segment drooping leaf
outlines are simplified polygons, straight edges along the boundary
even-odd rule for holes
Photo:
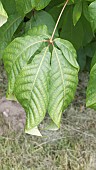
[[[90,4],[89,7],[90,21],[93,31],[94,33],[96,30],[96,0]]]
[[[16,78],[18,75],[20,71],[28,62],[32,55],[33,57],[34,53],[36,53],[37,49],[38,51],[40,47],[41,47],[44,42],[44,37],[36,36],[37,37],[25,36],[27,37],[17,38],[11,42],[7,48],[6,49],[3,56],[4,63],[6,71],[8,75],[8,84],[7,97],[11,99],[11,98],[13,95],[14,85]]]
[[[41,53],[37,54],[32,61],[32,63],[26,66],[20,73],[17,79],[16,80],[14,92],[18,100],[26,111],[26,128],[27,132],[31,130],[31,129],[35,127],[44,119],[46,112],[48,104],[48,96],[49,78],[50,60],[50,56],[49,47],[44,47],[46,48],[42,49]]]
[[[87,89],[86,105],[86,106],[96,110],[96,63],[92,68],[90,74],[90,78],[89,83]]]
[[[59,51],[55,46],[53,49],[51,63],[50,79],[49,94],[49,99],[48,112],[53,121],[57,126],[58,128],[60,125],[60,123],[62,112],[64,112],[64,111],[72,100],[73,100],[77,85],[78,79],[78,71],[79,65],[77,69],[77,64],[75,61],[75,68],[72,63],[71,65],[69,61],[69,60],[66,59],[70,53],[69,49],[66,48],[66,44],[65,46],[65,51],[62,52],[62,49],[60,50],[61,47],[59,45]],[[76,51],[74,56],[74,52],[73,53],[73,57],[71,53],[70,58],[70,60],[72,56],[74,59],[72,60],[76,60]],[[56,39],[55,42],[56,44],[60,44],[57,42],[60,40]],[[75,50],[74,49],[70,49],[73,51]]]
[[[2,56],[3,52],[5,48],[11,40],[14,33],[23,19],[20,15],[16,14],[15,15],[9,16],[7,23],[4,24],[0,29],[0,59]]]
[[[73,11],[73,24],[76,25],[76,24],[80,18],[82,13],[82,1],[78,1],[75,5]]]
[[[8,16],[5,10],[4,9],[2,4],[0,0],[0,27],[7,22]]]

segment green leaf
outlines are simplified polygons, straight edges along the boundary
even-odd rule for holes
[[[82,48],[78,50],[77,53],[77,57],[78,55],[77,60],[80,67],[80,71],[83,71],[85,69],[86,63],[86,55],[84,49],[85,48]]]
[[[24,17],[24,15],[32,10],[32,7],[31,0],[15,0],[16,4],[16,8],[19,14],[22,14]]]
[[[27,64],[31,57],[32,55],[33,57],[34,53],[36,53],[37,49],[38,51],[40,47],[41,47],[44,42],[44,37],[39,36],[33,37],[29,36],[25,36],[27,37],[17,38],[10,43],[9,45],[6,49],[3,56],[3,59],[6,71],[8,75],[8,84],[7,97],[11,99],[12,95],[13,95],[14,85],[16,78],[18,75],[21,69]]]
[[[93,57],[96,50],[96,42],[94,41],[91,42],[84,47],[84,49],[85,55],[90,57],[91,59]]]
[[[88,9],[88,2],[84,1],[83,2],[83,13],[85,18],[89,21],[90,19],[90,17]]]
[[[73,11],[73,24],[76,25],[76,24],[80,18],[82,13],[82,3],[83,2],[79,1],[75,4]]]
[[[48,13],[44,11],[38,11],[40,12],[35,12],[33,17],[32,15],[32,19],[31,17],[30,21],[27,22],[26,25],[25,32],[26,32],[30,29],[32,29],[32,27],[40,26],[41,25],[46,25],[48,29],[48,33],[51,34],[52,34],[53,30],[55,26],[55,23],[51,15]],[[57,37],[58,35],[57,30],[56,32]]]
[[[96,110],[96,63],[92,68],[90,74],[90,78],[89,83],[87,89],[86,105],[86,106]]]
[[[7,22],[8,17],[6,11],[5,11],[1,2],[0,0],[0,27]]]
[[[23,19],[20,15],[16,14],[14,15],[9,16],[7,23],[4,24],[0,29],[0,59],[2,56],[3,52],[5,48],[11,40],[14,33]]]
[[[12,15],[17,13],[16,9],[16,5],[15,0],[1,0],[2,4],[3,4],[4,8],[6,11],[8,15]]]
[[[39,54],[35,55],[34,59],[33,59],[31,64],[27,65],[20,73],[17,79],[16,80],[14,92],[18,100],[26,111],[26,129],[27,131],[35,127],[44,119],[46,112],[48,104],[48,87],[49,85],[48,80],[50,65],[50,56],[49,47],[45,47]]]
[[[42,136],[40,132],[36,126],[35,128],[33,128],[29,130],[30,129],[25,129],[25,133],[32,135],[38,136]]]
[[[34,0],[35,2],[34,8],[37,10],[39,10],[43,9],[48,5],[51,0]]]
[[[76,51],[73,46],[69,41],[58,38],[56,39],[54,40],[56,41],[54,41],[58,47],[62,52],[68,62],[74,67],[78,69],[79,69],[78,64],[76,60],[77,56]]]
[[[96,64],[96,48],[95,48],[95,52],[93,58],[92,57],[91,68]],[[96,46],[95,46],[96,47]]]
[[[88,9],[89,9],[90,18],[90,22],[92,27],[93,32],[95,32],[96,30],[96,0],[90,4]]]
[[[45,35],[49,37],[47,38],[50,38],[48,34],[48,30],[46,25],[40,25],[36,27],[31,27],[33,28],[29,30],[25,35],[35,36],[38,35],[36,36],[41,35]]]
[[[49,92],[49,99],[48,112],[53,121],[57,126],[58,128],[60,125],[60,123],[62,112],[64,112],[64,111],[72,100],[73,100],[77,85],[78,81],[78,69],[72,66],[66,58],[67,58],[68,53],[70,54],[70,53],[69,48],[68,50],[69,52],[65,53],[66,55],[66,56],[59,50],[55,47],[53,47],[52,57],[51,62],[50,81]],[[73,59],[74,57],[74,52],[73,54]],[[66,51],[66,46],[65,48],[65,52]],[[73,49],[70,50],[74,51]],[[54,41],[57,42],[57,41],[58,40]],[[70,57],[72,57],[71,55]],[[79,66],[78,67],[79,69]]]
[[[61,25],[60,26],[61,30],[60,33],[60,37],[66,39],[72,43],[76,49],[77,50],[82,47],[86,45],[88,43],[93,39],[93,35],[92,30],[90,24],[83,15],[81,17],[75,26],[73,24],[72,15],[73,7],[67,7],[66,11],[63,16]]]
[[[29,12],[33,9],[38,10],[40,10],[44,8],[48,5],[51,0],[15,0],[16,2],[17,11],[21,14],[25,15],[25,14]]]

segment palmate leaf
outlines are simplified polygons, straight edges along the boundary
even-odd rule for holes
[[[14,15],[12,15],[8,17],[8,19],[7,23],[4,24],[0,29],[0,57],[1,59],[4,50],[8,44],[11,40],[14,33],[23,19],[20,15],[16,14]]]
[[[86,106],[92,108],[96,110],[96,63],[92,68],[90,74],[90,78],[89,83],[87,89],[87,95],[86,102]]]
[[[48,111],[53,123],[51,123],[51,129],[57,129],[60,125],[60,121],[62,112],[66,109],[69,103],[73,100],[78,80],[78,72],[79,68],[76,59],[76,52],[72,44],[67,41],[58,38],[54,40],[53,50],[48,47],[52,44],[49,42],[48,35],[46,35],[44,30],[44,35],[34,36],[27,36],[20,38],[16,38],[6,49],[3,57],[5,66],[8,76],[8,89],[9,97],[14,94],[19,102],[24,108],[26,112],[26,124],[25,131],[30,134],[34,134],[41,135],[37,127],[44,118],[47,111]],[[47,38],[47,43],[46,41]]]
[[[61,116],[64,111],[72,100],[73,100],[77,85],[78,81],[78,71],[79,67],[77,63],[76,62],[76,53],[73,47],[69,48],[70,44],[68,41],[65,41],[65,44],[61,43],[61,48],[60,46],[60,39],[56,39],[55,41],[56,45],[59,44],[59,46],[58,46],[61,50],[56,48],[56,47],[53,48],[51,64],[50,79],[49,97],[49,99],[48,112],[54,123],[59,127],[60,125]],[[72,58],[74,64],[71,64]],[[63,50],[63,52],[62,53],[62,48]],[[70,62],[69,60],[70,57]],[[63,48],[62,47],[63,44]],[[62,40],[61,41],[62,43]],[[70,52],[71,51],[73,52]]]
[[[46,113],[48,102],[48,91],[49,81],[48,83],[49,77],[50,61],[50,57],[51,55],[49,51],[49,47],[45,47],[40,53],[36,55],[32,61],[32,63],[27,66],[22,70],[17,79],[15,84],[15,88],[14,91],[16,96],[18,100],[24,108],[27,114],[26,125],[26,131],[28,131],[38,125],[44,118]]]
[[[28,62],[31,57],[32,56],[33,56],[36,51],[41,47],[44,42],[44,37],[42,36],[30,37],[32,36],[25,36],[27,37],[17,38],[11,43],[9,45],[6,49],[3,56],[4,63],[6,71],[8,75],[8,83],[7,98],[11,99],[13,97],[13,93],[14,85],[16,78],[18,75],[20,71]]]

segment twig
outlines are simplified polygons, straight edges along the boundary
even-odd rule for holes
[[[65,8],[68,3],[69,0],[66,0],[65,4],[64,5],[58,18],[54,29],[51,37],[50,42],[52,42],[54,37],[54,35],[56,31],[58,24],[62,15]]]

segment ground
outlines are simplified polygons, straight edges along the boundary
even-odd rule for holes
[[[93,110],[85,107],[85,90],[87,85],[88,79],[88,73],[86,72],[80,73],[79,78],[79,83],[75,97],[74,101],[70,105],[67,110],[63,113],[60,130],[54,132],[45,130],[46,131],[41,131],[44,137],[35,137],[24,133],[25,113],[21,106],[18,103],[6,100],[5,94],[7,87],[7,81],[6,74],[3,67],[3,63],[0,63],[0,170],[96,170],[96,112]],[[45,119],[45,123],[48,119],[48,115]],[[42,124],[39,126],[41,127],[44,125]]]

